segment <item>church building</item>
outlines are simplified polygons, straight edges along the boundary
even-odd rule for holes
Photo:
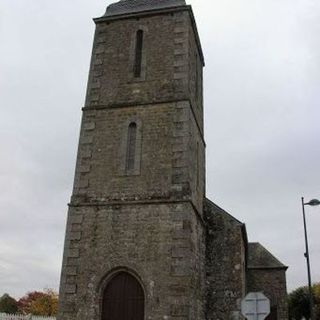
[[[192,8],[182,0],[122,0],[109,6],[104,16],[94,19],[96,26],[86,99],[83,112],[73,192],[69,206],[60,288],[58,320],[213,320],[242,319],[239,304],[248,291],[262,291],[271,301],[271,313],[267,319],[287,320],[285,266],[260,244],[248,242],[245,225],[208,199],[205,192],[205,141],[203,131],[203,76],[204,58]]]

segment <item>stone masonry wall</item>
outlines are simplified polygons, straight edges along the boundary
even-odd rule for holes
[[[205,214],[207,223],[206,246],[207,308],[206,320],[218,320],[243,319],[240,313],[240,304],[241,300],[245,295],[245,254],[244,241],[240,223],[207,200],[205,207]]]
[[[149,204],[89,206],[70,207],[69,212],[61,281],[59,314],[57,319],[64,320],[96,320],[100,319],[100,300],[107,278],[112,272],[123,270],[133,273],[140,281],[145,292],[145,319],[158,319],[187,320],[204,319],[203,272],[204,250],[202,228],[190,204]]]
[[[78,153],[73,195],[72,199],[73,203],[91,202],[159,200],[180,199],[184,200],[189,199],[193,201],[201,215],[204,189],[204,145],[196,127],[189,102],[181,102],[139,106],[130,106],[121,108],[89,109],[84,110]],[[140,133],[137,151],[140,160],[139,171],[135,174],[127,174],[124,167],[128,126],[131,121],[136,122]]]
[[[95,201],[157,199],[177,198],[182,199],[191,198],[197,209],[198,213],[202,213],[202,204],[205,187],[205,144],[203,138],[203,106],[195,105],[193,93],[196,73],[199,75],[198,91],[202,93],[202,64],[198,45],[195,40],[196,36],[193,29],[189,6],[165,12],[121,19],[109,19],[97,22],[88,86],[86,104],[84,110],[74,187],[73,201]],[[123,161],[125,155],[127,128],[130,121],[138,122],[139,140],[138,150],[140,155],[139,166],[132,176],[125,174]],[[142,74],[140,78],[133,78],[133,60],[136,30],[143,29],[144,35],[142,59]]]
[[[188,99],[189,95],[188,88],[189,77],[188,48],[189,26],[190,20],[188,11],[181,10],[172,12],[127,19],[105,21],[97,23],[86,102],[86,106],[104,106],[121,105],[130,103],[139,104]],[[133,60],[135,44],[135,34],[140,28],[144,33],[143,47],[142,76],[138,78],[133,78]]]
[[[248,291],[261,291],[269,298],[271,303],[271,307],[277,306],[277,320],[287,320],[288,318],[287,296],[286,283],[285,269],[248,269],[248,273],[247,280]]]

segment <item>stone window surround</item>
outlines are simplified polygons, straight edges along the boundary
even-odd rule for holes
[[[131,122],[128,127],[127,147],[126,156],[126,171],[129,171],[133,169],[134,168],[135,158],[136,138],[136,136],[137,126],[135,122]]]
[[[142,140],[142,123],[140,119],[136,117],[130,117],[124,122],[122,132],[120,151],[120,157],[119,155],[120,163],[120,169],[119,176],[129,176],[140,175],[141,171],[141,162]],[[127,169],[127,161],[128,139],[128,134],[129,126],[132,122],[136,124],[136,135],[135,148],[134,165],[132,169]]]

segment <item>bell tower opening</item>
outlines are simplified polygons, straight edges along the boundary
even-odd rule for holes
[[[143,30],[138,30],[136,34],[136,43],[135,52],[134,71],[134,77],[137,78],[141,76],[142,57],[143,39]]]

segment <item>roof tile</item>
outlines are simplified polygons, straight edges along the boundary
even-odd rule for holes
[[[108,6],[106,12],[104,16],[111,16],[116,15],[133,13],[152,10],[159,9],[181,6],[185,6],[186,4],[185,0],[120,0],[120,1],[112,4]]]

